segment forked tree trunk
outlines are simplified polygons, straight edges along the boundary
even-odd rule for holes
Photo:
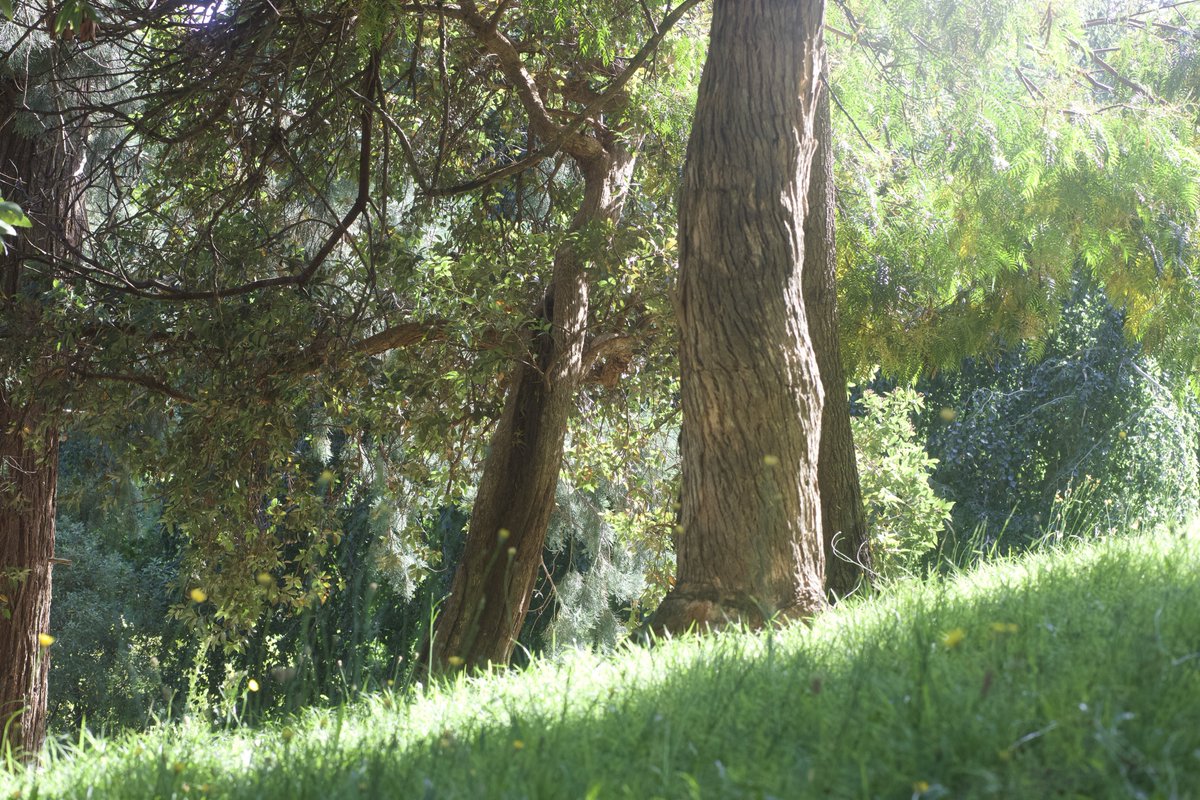
[[[848,595],[869,575],[870,558],[861,489],[851,426],[846,380],[841,358],[837,311],[834,189],[831,114],[828,88],[820,93],[816,123],[817,145],[813,158],[804,231],[805,265],[803,273],[803,290],[810,335],[823,386],[825,402],[822,417],[818,467],[818,478],[826,567],[826,588],[831,600]]]
[[[448,599],[436,623],[431,666],[438,671],[451,667],[508,663],[525,618],[542,554],[558,481],[567,426],[585,370],[584,358],[589,308],[588,254],[582,251],[575,235],[596,224],[618,221],[636,160],[633,151],[613,140],[601,157],[580,163],[585,185],[582,204],[572,222],[568,236],[556,253],[544,314],[548,330],[532,334],[531,361],[523,361],[515,368],[503,413],[495,429],[471,517],[466,544]]]
[[[49,649],[40,644],[39,635],[49,633],[58,443],[57,406],[47,390],[57,366],[55,353],[38,334],[42,309],[36,292],[25,292],[28,276],[47,273],[45,266],[79,246],[85,222],[79,179],[87,129],[82,125],[70,131],[54,129],[26,136],[14,123],[23,111],[24,93],[13,81],[0,82],[0,195],[21,205],[34,225],[8,241],[8,251],[0,257],[0,325],[8,329],[10,338],[0,357],[0,595],[0,678],[0,746],[9,745],[24,758],[35,757],[45,737]],[[26,269],[29,260],[41,262],[39,270]]]
[[[817,465],[823,393],[809,334],[802,287],[806,201],[816,134],[814,125],[823,52],[819,40],[824,4],[820,0],[715,0],[708,60],[704,68],[684,173],[680,214],[680,298],[682,426],[682,529],[676,537],[677,581],[650,623],[657,630],[677,631],[738,621],[756,626],[774,617],[807,617],[825,607],[824,564],[817,479]]]

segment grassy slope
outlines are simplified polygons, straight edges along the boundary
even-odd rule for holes
[[[987,566],[945,583],[901,585],[880,598],[826,615],[812,630],[797,627],[767,637],[732,633],[596,658],[582,653],[561,663],[421,693],[410,701],[383,696],[337,712],[310,713],[290,726],[222,734],[184,728],[91,743],[56,756],[39,777],[0,775],[0,800],[19,790],[23,796],[118,798],[160,797],[315,798],[340,797],[991,797],[1199,797],[1200,788],[1200,536],[1193,534],[1109,541]]]

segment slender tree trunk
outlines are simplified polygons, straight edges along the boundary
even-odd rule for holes
[[[807,617],[825,607],[824,564],[817,479],[817,465],[823,391],[811,343],[802,287],[806,201],[816,137],[814,126],[823,52],[819,41],[824,4],[820,0],[715,0],[708,59],[703,72],[684,174],[680,215],[680,295],[682,427],[682,528],[676,540],[678,578],[650,624],[656,629],[674,631],[738,620],[755,626],[773,617]]]
[[[805,267],[803,273],[803,290],[810,335],[823,386],[825,401],[822,417],[818,465],[818,474],[826,567],[826,590],[832,600],[850,594],[869,573],[870,558],[861,490],[851,426],[847,387],[841,356],[837,312],[834,185],[830,99],[827,87],[819,96],[816,124],[817,142],[808,194],[808,210],[804,226]]]
[[[10,337],[0,353],[0,595],[0,722],[0,746],[8,745],[25,757],[35,757],[45,737],[49,649],[41,644],[40,635],[49,633],[58,441],[56,390],[52,391],[58,356],[40,334],[41,299],[28,289],[47,269],[28,270],[27,262],[50,263],[80,245],[85,222],[79,182],[87,128],[82,125],[70,131],[50,129],[35,134],[18,130],[15,120],[24,114],[27,125],[32,117],[23,109],[24,90],[13,81],[0,82],[0,195],[21,205],[34,224],[9,241],[7,252],[0,256],[0,325],[24,335]]]
[[[591,225],[618,221],[636,160],[633,151],[613,140],[602,157],[580,162],[585,185],[583,201],[570,226],[569,235],[555,254],[551,286],[546,296],[544,315],[549,330],[533,333],[530,360],[521,362],[515,370],[503,412],[492,437],[470,523],[465,550],[435,630],[432,668],[507,664],[526,615],[553,508],[567,426],[585,370],[584,358],[589,308],[588,254],[581,251],[575,235]]]

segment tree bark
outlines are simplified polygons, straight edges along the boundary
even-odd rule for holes
[[[0,592],[6,599],[0,602],[0,725],[0,747],[8,745],[25,759],[35,757],[45,737],[49,651],[38,639],[49,632],[58,443],[57,405],[52,388],[59,366],[58,356],[38,330],[43,310],[37,293],[25,291],[48,269],[27,270],[28,262],[51,263],[80,245],[85,223],[80,181],[87,129],[83,124],[71,130],[53,128],[27,135],[16,127],[17,116],[31,117],[23,104],[23,90],[13,81],[0,82],[0,195],[20,204],[34,225],[7,242],[7,252],[0,256],[0,313],[6,326],[24,332],[24,338],[12,337],[0,356]]]
[[[471,517],[466,544],[448,599],[436,623],[431,666],[438,672],[453,667],[508,663],[525,618],[543,549],[561,467],[564,441],[576,394],[586,374],[585,352],[589,309],[588,254],[582,251],[576,236],[592,225],[617,222],[630,184],[636,151],[613,138],[597,158],[575,158],[583,173],[584,197],[564,241],[557,250],[543,312],[547,330],[533,332],[529,359],[516,365],[503,413],[495,429]]]
[[[805,259],[804,226],[812,157],[816,142],[814,126],[823,54],[820,37],[824,3],[819,0],[715,0],[708,59],[703,71],[683,179],[680,221],[679,317],[681,338],[682,452],[682,528],[677,537],[677,581],[650,623],[658,631],[677,631],[738,621],[757,626],[773,618],[809,617],[824,607],[824,556],[821,536],[817,470],[823,391],[809,335],[801,277]]]
[[[851,426],[847,385],[841,358],[837,311],[835,225],[835,191],[833,175],[832,129],[829,88],[821,92],[817,107],[816,138],[808,196],[808,211],[804,225],[804,251],[803,290],[810,334],[824,392],[818,471],[826,570],[826,590],[831,600],[849,595],[869,575],[870,558],[862,496]]]
[[[5,596],[0,602],[0,724],[4,725],[3,743],[21,755],[37,754],[45,737],[49,652],[39,641],[39,635],[50,631],[51,575],[55,538],[55,496],[57,480],[57,432],[40,425],[32,408],[16,408],[0,393],[0,594]]]

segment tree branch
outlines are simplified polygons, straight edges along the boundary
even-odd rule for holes
[[[240,285],[209,290],[195,290],[175,289],[157,280],[128,283],[134,293],[146,299],[170,301],[184,301],[226,298],[243,295],[266,289],[287,286],[303,286],[309,282],[367,207],[370,197],[372,139],[374,103],[364,102],[360,117],[360,146],[357,195],[354,202],[304,270],[298,273],[251,281]],[[365,75],[363,96],[368,96],[378,79],[380,64],[379,51],[374,51]]]
[[[72,368],[71,372],[74,376],[88,380],[109,381],[127,383],[141,386],[185,404],[194,404],[195,398],[172,387],[164,382],[147,376],[130,373],[118,373],[96,372],[80,369]]]
[[[568,146],[574,137],[585,139],[597,149],[590,154],[598,154],[601,145],[589,137],[576,135],[577,129],[605,108],[618,96],[633,76],[648,60],[668,33],[701,0],[684,0],[666,16],[653,35],[639,50],[620,74],[582,110],[560,128],[557,134],[536,151],[519,160],[469,181],[446,187],[433,187],[427,194],[437,197],[458,194],[487,186],[531,168],[562,149],[573,155],[587,157]],[[553,125],[545,108],[538,95],[537,103],[549,124]]]

